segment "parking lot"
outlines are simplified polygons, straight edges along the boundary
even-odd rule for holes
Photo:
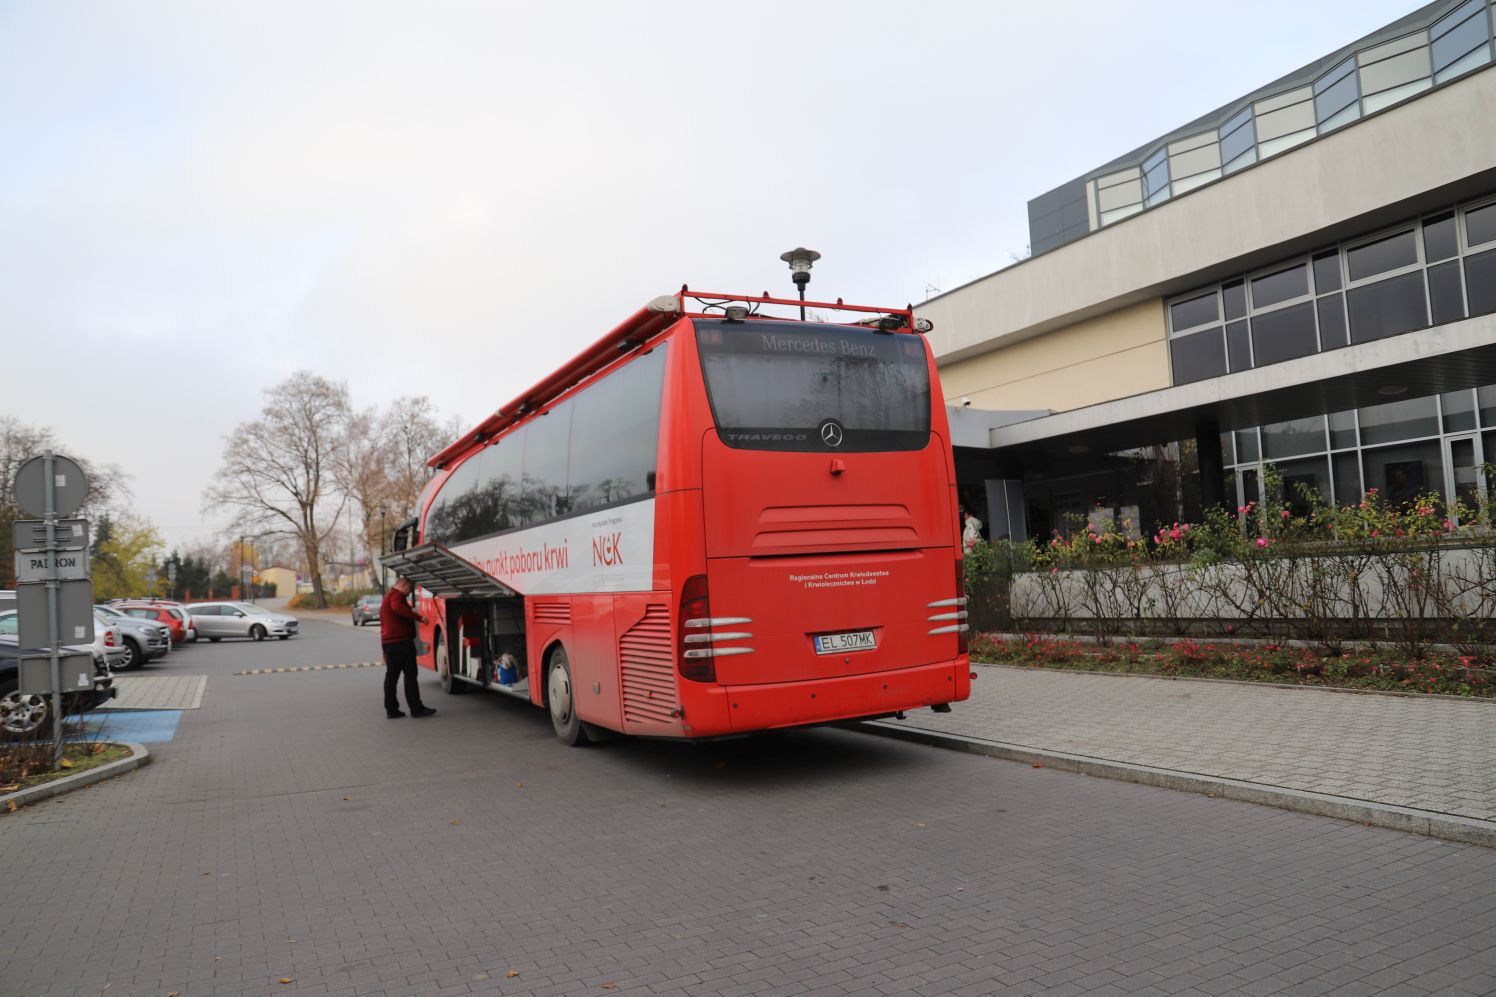
[[[378,668],[350,667],[378,659],[377,633],[310,619],[290,642],[200,644],[177,651],[152,673],[207,676],[200,704],[154,726],[151,766],[0,819],[9,872],[0,973],[4,995],[414,994],[1321,993],[1488,993],[1496,989],[1496,852],[1284,811],[1073,775],[829,729],[705,745],[620,741],[578,750],[557,744],[545,713],[497,695],[446,696],[422,673],[433,719],[384,719]]]

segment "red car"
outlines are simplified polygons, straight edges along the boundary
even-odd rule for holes
[[[111,604],[112,608],[128,616],[158,621],[171,627],[173,644],[176,645],[195,640],[196,633],[191,624],[190,614],[186,608],[179,603],[151,600],[131,600]]]

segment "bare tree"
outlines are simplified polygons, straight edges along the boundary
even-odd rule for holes
[[[0,415],[0,588],[13,586],[12,523],[22,516],[13,496],[13,479],[22,464],[49,449],[77,460],[88,476],[89,492],[80,511],[83,516],[96,518],[108,511],[125,511],[130,494],[125,473],[118,465],[96,463],[69,451],[58,443],[50,427],[29,424],[9,415]]]
[[[437,410],[426,396],[394,399],[380,421],[379,435],[383,442],[388,486],[385,505],[391,517],[391,526],[415,514],[420,491],[431,477],[431,469],[426,464],[427,459],[459,436],[462,430],[439,422]]]
[[[375,552],[383,548],[381,515],[391,495],[391,454],[394,441],[383,439],[379,431],[383,425],[376,408],[350,414],[347,432],[335,466],[338,485],[351,504],[347,510],[367,555],[372,579]]]
[[[282,383],[266,390],[261,418],[241,424],[225,439],[222,463],[204,497],[205,507],[233,511],[232,533],[263,533],[281,530],[294,534],[307,560],[317,607],[327,606],[321,570],[324,544],[342,512],[348,498],[337,487],[336,462],[346,440],[351,410],[346,386],[300,370]]]

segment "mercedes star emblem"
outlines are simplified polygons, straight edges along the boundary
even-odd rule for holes
[[[830,447],[837,447],[841,445],[844,438],[844,434],[842,426],[834,420],[827,420],[819,427],[819,433],[823,443]]]

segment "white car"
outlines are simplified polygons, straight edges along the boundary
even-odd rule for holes
[[[281,613],[275,613],[253,604],[238,602],[195,603],[190,606],[191,618],[199,636],[215,642],[227,637],[244,637],[259,641],[271,636],[285,641],[299,632],[299,621],[295,617]]]
[[[69,647],[92,652],[97,660],[102,660],[110,671],[122,670],[129,653],[120,627],[112,624],[102,615],[94,613],[95,631],[94,641],[90,644],[72,642]],[[0,611],[0,635],[19,636],[18,612],[13,609]]]

